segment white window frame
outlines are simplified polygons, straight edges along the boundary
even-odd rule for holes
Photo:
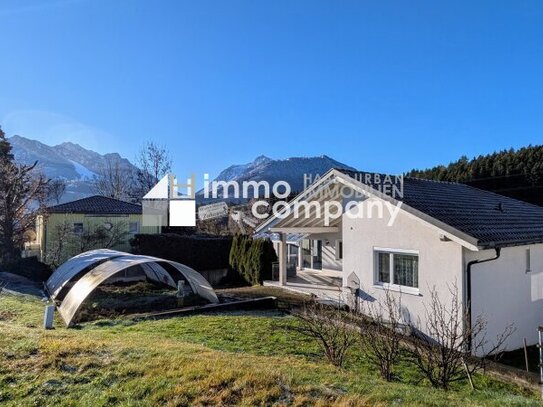
[[[138,234],[140,231],[140,225],[138,221],[130,221],[128,227],[129,225],[129,233],[134,234]],[[130,225],[132,224],[136,224],[136,231],[134,232],[133,233],[130,229]]]
[[[419,268],[417,269],[419,284],[420,287],[420,255],[418,250],[399,249],[382,247],[374,247],[373,250],[374,278],[374,287],[379,288],[387,289],[409,294],[420,295],[420,291],[418,287],[405,286],[392,283],[394,280],[394,266],[393,262],[394,254],[402,254],[417,255],[419,262]],[[379,279],[379,272],[378,268],[379,264],[377,260],[379,252],[389,254],[390,268],[390,283],[380,282]]]

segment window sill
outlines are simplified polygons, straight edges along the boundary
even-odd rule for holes
[[[387,290],[415,296],[422,296],[418,288],[403,286],[396,285],[392,284],[388,284],[384,283],[386,284],[375,284],[374,283],[373,288],[384,290]]]

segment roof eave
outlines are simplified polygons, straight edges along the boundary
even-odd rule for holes
[[[440,231],[448,235],[454,241],[470,250],[475,251],[480,250],[478,243],[478,239],[459,230],[421,211],[414,208],[397,199],[393,198],[386,194],[343,173],[338,171],[338,178],[354,187],[366,193],[389,202],[396,205],[401,202],[401,209],[407,213],[436,228]]]
[[[335,173],[339,173],[339,171],[334,168],[332,168],[324,174],[322,176],[320,179],[312,184],[307,188],[301,192],[287,204],[289,208],[296,202],[301,200],[305,196],[309,194],[315,190],[318,186],[324,182],[329,178]],[[273,225],[281,220],[275,216],[271,216],[255,228],[254,234],[269,230]]]
[[[492,241],[493,242],[479,242],[479,246],[481,250],[486,250],[498,248],[513,247],[524,246],[536,244],[543,244],[543,238],[538,239],[514,240],[496,242]]]

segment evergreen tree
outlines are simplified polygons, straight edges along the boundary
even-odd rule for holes
[[[512,149],[504,150],[483,156],[481,155],[470,160],[465,156],[445,166],[441,165],[424,170],[414,169],[408,172],[405,176],[443,181],[467,183],[476,187],[489,190],[543,206],[543,146],[530,146],[516,150]]]
[[[12,147],[10,143],[8,142],[2,129],[0,127],[0,163],[5,163],[14,161],[14,157],[11,151]]]
[[[20,258],[20,254],[24,241],[24,231],[34,227],[35,217],[39,210],[43,209],[47,193],[47,180],[35,171],[37,161],[32,165],[19,165],[15,163],[10,144],[4,133],[0,128],[0,253],[0,263],[5,264],[12,264]]]
[[[278,260],[272,242],[268,239],[252,239],[252,237],[238,234],[233,238],[230,254],[230,266],[239,273],[242,278],[249,284],[253,285],[262,284],[263,280],[271,279],[272,271],[272,263]]]

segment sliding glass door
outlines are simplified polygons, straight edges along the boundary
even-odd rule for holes
[[[313,263],[312,268],[318,270],[322,270],[322,240],[312,240],[312,245]]]
[[[322,270],[322,240],[304,239],[302,242],[302,247],[301,251],[302,255],[302,268],[309,269]]]
[[[302,251],[301,249],[302,255],[302,266],[304,269],[307,268],[311,268],[311,241],[308,239],[303,239],[302,242]]]

